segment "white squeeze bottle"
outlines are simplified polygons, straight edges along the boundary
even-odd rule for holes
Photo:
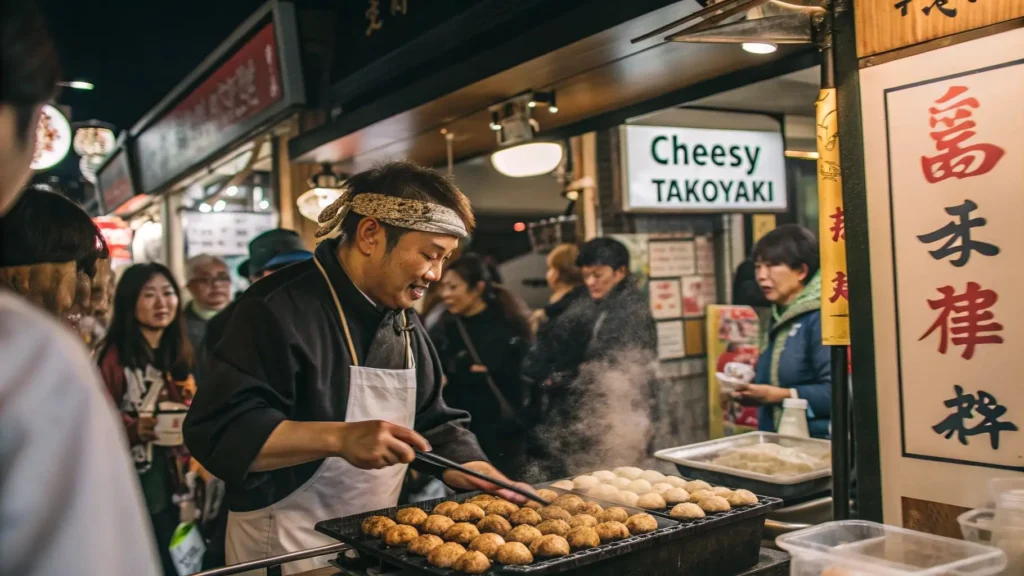
[[[783,412],[778,429],[778,433],[782,435],[801,437],[806,438],[810,438],[807,420],[807,411],[808,403],[806,399],[791,398],[783,400]]]

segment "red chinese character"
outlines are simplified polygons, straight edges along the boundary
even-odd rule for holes
[[[845,215],[842,207],[837,207],[836,212],[829,216],[833,220],[833,224],[829,229],[832,233],[832,242],[838,242],[840,238],[845,240]]]
[[[832,295],[829,299],[830,303],[835,303],[841,298],[848,301],[848,279],[845,273],[837,270],[836,275],[832,281],[833,287],[833,291]]]
[[[940,329],[939,353],[946,354],[949,339],[953,345],[963,346],[962,358],[970,360],[973,356],[975,348],[978,344],[999,344],[1003,342],[1002,336],[990,333],[1002,331],[1003,325],[992,321],[995,315],[987,309],[992,307],[999,298],[994,290],[984,289],[976,282],[968,282],[964,293],[957,295],[953,287],[947,286],[938,288],[942,298],[927,301],[932,310],[942,310],[937,319],[919,339],[923,340],[936,330]]]
[[[981,107],[976,98],[970,97],[960,100],[946,107],[934,106],[929,108],[930,117],[929,124],[933,129],[940,124],[946,128],[930,132],[930,137],[934,140],[938,154],[932,157],[922,156],[921,161],[925,178],[932,184],[953,177],[960,179],[985,174],[993,168],[1005,153],[1004,149],[992,144],[984,143],[962,146],[965,142],[977,134],[974,130],[976,123],[969,119],[973,114],[972,110]],[[935,104],[943,105],[968,91],[966,86],[952,86]]]

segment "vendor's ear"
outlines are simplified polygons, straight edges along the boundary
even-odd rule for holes
[[[357,226],[355,242],[360,252],[366,256],[370,256],[378,246],[382,247],[386,245],[385,231],[383,225],[374,217],[362,217]]]
[[[805,284],[808,279],[809,273],[809,267],[806,263],[802,263],[799,267],[795,269],[798,279],[801,284]]]

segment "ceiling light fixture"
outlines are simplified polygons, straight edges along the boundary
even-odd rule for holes
[[[304,217],[318,223],[319,214],[322,210],[331,204],[341,196],[344,181],[346,176],[335,173],[329,164],[324,164],[319,172],[313,174],[308,181],[310,189],[299,197],[296,202],[300,213]]]
[[[58,82],[58,86],[67,87],[72,89],[90,91],[94,89],[94,84],[86,81],[76,80],[74,81]]]
[[[761,55],[770,54],[776,52],[778,48],[775,44],[759,42],[745,42],[741,45],[743,50],[749,53]]]
[[[491,128],[498,127],[495,131],[499,149],[491,155],[491,163],[498,172],[509,177],[530,177],[549,173],[559,166],[563,159],[564,149],[560,143],[535,140],[535,133],[540,129],[537,121],[531,118],[532,111],[539,106],[555,107],[555,96],[553,92],[527,93],[490,107],[492,117]]]

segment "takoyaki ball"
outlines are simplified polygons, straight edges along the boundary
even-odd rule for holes
[[[571,515],[579,513],[579,510],[583,508],[586,504],[579,496],[567,494],[560,496],[553,501],[553,506],[557,506],[564,509]]]
[[[582,475],[574,478],[573,483],[576,489],[584,490],[600,484],[602,482],[597,478],[590,475]]]
[[[456,523],[444,533],[443,538],[448,542],[455,542],[461,545],[466,546],[481,534],[475,525],[468,523]]]
[[[498,563],[505,565],[529,565],[534,561],[533,556],[528,547],[522,543],[518,542],[509,542],[499,547],[496,554],[496,559]]]
[[[739,507],[752,505],[756,505],[758,502],[758,497],[751,491],[743,489],[738,489],[726,498],[731,507]]]
[[[558,519],[544,521],[537,526],[538,531],[543,535],[555,534],[564,537],[567,535],[571,528],[567,521]]]
[[[588,514],[577,514],[570,519],[568,523],[570,528],[585,527],[595,527],[598,523],[596,517]]]
[[[676,476],[668,475],[661,481],[669,484],[674,487],[679,488],[685,488],[687,481],[683,478]]]
[[[498,500],[498,497],[490,494],[479,494],[472,497],[465,501],[465,503],[475,504],[483,508],[488,504],[493,501]]]
[[[396,522],[389,518],[381,516],[372,516],[367,518],[362,522],[361,527],[363,534],[374,538],[382,538],[385,532],[396,525]]]
[[[513,526],[525,525],[534,526],[538,524],[543,520],[537,511],[529,508],[521,508],[521,509],[511,514],[509,518],[510,524]]]
[[[426,557],[435,548],[445,543],[439,536],[428,534],[423,534],[410,541],[407,547],[408,552],[413,555]]]
[[[548,489],[539,489],[536,493],[539,497],[549,502],[553,501],[560,495],[558,492]]]
[[[728,499],[732,495],[734,491],[726,487],[715,487],[712,489],[712,493],[717,496],[721,496],[723,498]]]
[[[518,542],[528,546],[534,541],[543,536],[538,529],[533,526],[524,524],[513,528],[505,537],[506,542]]]
[[[607,509],[597,516],[599,523],[616,522],[625,522],[629,516],[629,515],[625,509],[618,507],[613,507]]]
[[[395,518],[398,524],[412,526],[420,529],[428,517],[428,514],[422,509],[415,507],[410,507],[399,510],[396,514]]]
[[[634,480],[638,478],[642,475],[644,471],[638,468],[634,467],[620,467],[613,470],[617,476],[631,480]]]
[[[549,534],[541,537],[533,542],[530,546],[530,551],[535,557],[550,558],[565,556],[570,555],[570,546],[564,537],[554,534]]]
[[[698,503],[704,498],[710,496],[714,496],[714,494],[711,490],[707,489],[702,489],[698,490],[689,492],[690,498],[689,502]]]
[[[677,519],[699,519],[705,517],[705,513],[697,504],[691,503],[681,503],[674,506],[670,513],[670,517]]]
[[[584,526],[580,526],[570,531],[566,538],[569,545],[572,550],[580,550],[597,547],[601,544],[600,538],[594,527]]]
[[[454,569],[460,572],[470,574],[481,574],[490,569],[491,563],[487,556],[481,552],[477,551],[468,551],[459,557],[453,565]]]
[[[611,486],[619,490],[630,484],[631,480],[627,478],[621,477],[617,477],[603,483],[610,486]]]
[[[639,478],[646,480],[652,484],[663,481],[665,475],[660,472],[653,470],[646,470],[641,474]]]
[[[439,504],[433,509],[431,513],[435,515],[439,515],[443,516],[450,517],[455,510],[459,508],[460,504],[456,502],[452,501],[447,501]]]
[[[641,508],[655,510],[661,510],[667,507],[666,500],[661,495],[652,492],[643,495],[638,498],[636,505]]]
[[[458,558],[465,554],[466,550],[462,545],[454,542],[449,542],[433,548],[427,557],[427,562],[433,566],[447,569],[452,567]]]
[[[671,505],[680,503],[689,502],[690,494],[683,488],[674,487],[662,494],[663,498],[665,499],[667,504]]]
[[[623,488],[624,491],[632,492],[638,494],[644,494],[651,491],[651,483],[644,479],[637,479],[632,481]]]
[[[572,490],[576,488],[572,480],[560,480],[551,484],[552,488],[557,488],[565,490]]]
[[[633,492],[624,490],[619,492],[614,501],[629,506],[636,506],[639,499],[639,495]]]
[[[484,518],[475,525],[481,534],[487,533],[491,533],[503,536],[509,532],[512,528],[507,519],[497,515],[489,515]]]
[[[615,521],[599,523],[595,529],[602,543],[608,543],[624,539],[630,536],[629,530],[623,523]]]
[[[414,527],[406,525],[397,525],[385,531],[384,540],[385,544],[390,547],[404,547],[411,541],[419,536],[418,532]]]
[[[656,482],[658,483],[653,483],[651,491],[659,494],[663,494],[674,487],[672,485],[664,482]]]
[[[587,494],[592,497],[607,500],[612,500],[618,495],[619,489],[609,484],[601,484],[587,491]]]
[[[605,470],[602,470],[591,473],[591,477],[592,476],[598,479],[603,482],[610,480],[617,477],[615,473],[611,471]]]
[[[539,514],[542,520],[548,520],[559,519],[567,521],[571,518],[572,514],[558,506],[553,505],[551,506],[545,507],[539,510]]]
[[[641,513],[629,517],[625,523],[625,525],[630,533],[635,536],[636,535],[652,532],[658,529],[658,524],[656,519],[649,514]]]
[[[457,522],[477,522],[483,519],[486,515],[483,509],[479,505],[467,503],[461,505],[450,514],[451,519]]]
[[[729,511],[731,508],[727,500],[719,496],[710,495],[705,497],[698,502],[699,507],[706,512],[712,513]]]
[[[497,534],[493,533],[484,533],[472,541],[468,549],[471,551],[477,551],[483,553],[490,560],[494,560],[497,551],[499,547],[505,544],[505,540]]]
[[[445,516],[434,514],[429,516],[423,524],[422,528],[422,532],[438,536],[442,536],[447,530],[453,526],[455,522],[451,519]]]
[[[603,507],[599,504],[595,502],[588,502],[575,514],[585,514],[596,517],[604,511]]]
[[[688,492],[692,493],[699,490],[711,490],[711,486],[707,482],[700,480],[694,480],[685,483],[684,487]]]

